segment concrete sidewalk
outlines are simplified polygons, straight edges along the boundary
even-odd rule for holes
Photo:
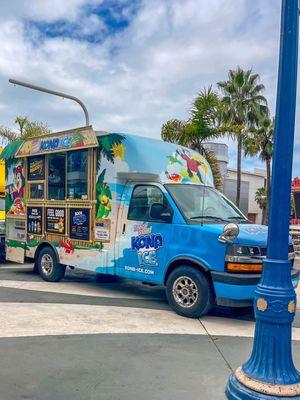
[[[230,310],[218,310],[199,320],[186,319],[171,312],[166,302],[163,289],[158,287],[153,289],[134,282],[126,281],[115,284],[98,284],[93,275],[68,272],[65,279],[57,284],[46,283],[37,275],[33,274],[31,265],[23,266],[8,264],[0,269],[0,400],[17,400],[21,399],[44,400],[130,400],[134,399],[151,400],[181,400],[185,398],[192,400],[225,400],[224,390],[230,373],[249,358],[252,347],[254,322],[252,313],[243,313]],[[294,332],[294,355],[296,366],[300,367],[300,310],[297,310]]]
[[[80,400],[85,399],[96,400],[130,400],[134,399],[153,400],[181,400],[186,397],[190,400],[225,400],[224,391],[229,374],[249,357],[253,339],[234,337],[218,337],[213,340],[209,336],[187,335],[135,334],[102,334],[100,335],[85,335],[53,336],[0,339],[0,376],[1,400],[31,399],[36,400]],[[300,342],[294,342],[294,351],[296,363],[300,367]]]

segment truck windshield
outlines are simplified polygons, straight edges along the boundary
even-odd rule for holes
[[[248,221],[241,211],[219,192],[213,188],[201,185],[181,184],[167,184],[165,186],[185,218],[190,223],[224,223],[229,222],[248,223]]]
[[[6,210],[5,209],[5,200],[2,198],[0,198],[0,211]]]

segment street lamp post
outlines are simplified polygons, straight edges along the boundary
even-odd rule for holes
[[[274,143],[274,151],[272,172],[271,201],[267,257],[265,261],[261,281],[257,287],[255,294],[254,305],[256,320],[256,325],[253,350],[249,360],[233,374],[229,378],[226,391],[227,398],[233,400],[266,399],[300,399],[300,376],[293,363],[291,347],[291,329],[296,309],[296,297],[291,278],[291,263],[288,259],[289,238],[290,199],[295,117],[297,74],[298,30],[298,0],[282,0],[281,30],[279,64]]]

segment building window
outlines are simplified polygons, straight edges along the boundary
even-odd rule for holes
[[[52,154],[48,156],[48,199],[53,200],[65,200],[66,188],[66,153],[58,153],[56,154]]]
[[[67,195],[68,199],[80,199],[85,200],[89,197],[87,195],[88,191],[87,186],[88,168],[87,166],[88,150],[78,150],[74,151],[67,152]]]
[[[133,220],[149,221],[164,222],[172,222],[173,211],[170,206],[168,201],[162,192],[158,187],[154,186],[139,185],[134,188],[132,195],[128,213],[128,219]]]

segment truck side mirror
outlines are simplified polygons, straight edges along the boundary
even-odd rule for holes
[[[236,239],[239,234],[239,228],[237,224],[233,223],[228,223],[228,224],[224,226],[222,234],[218,237],[219,242],[224,243],[230,243],[235,239]]]
[[[151,219],[155,220],[159,220],[170,223],[172,219],[172,214],[169,210],[165,208],[163,204],[159,203],[153,203],[150,208],[150,215]]]

